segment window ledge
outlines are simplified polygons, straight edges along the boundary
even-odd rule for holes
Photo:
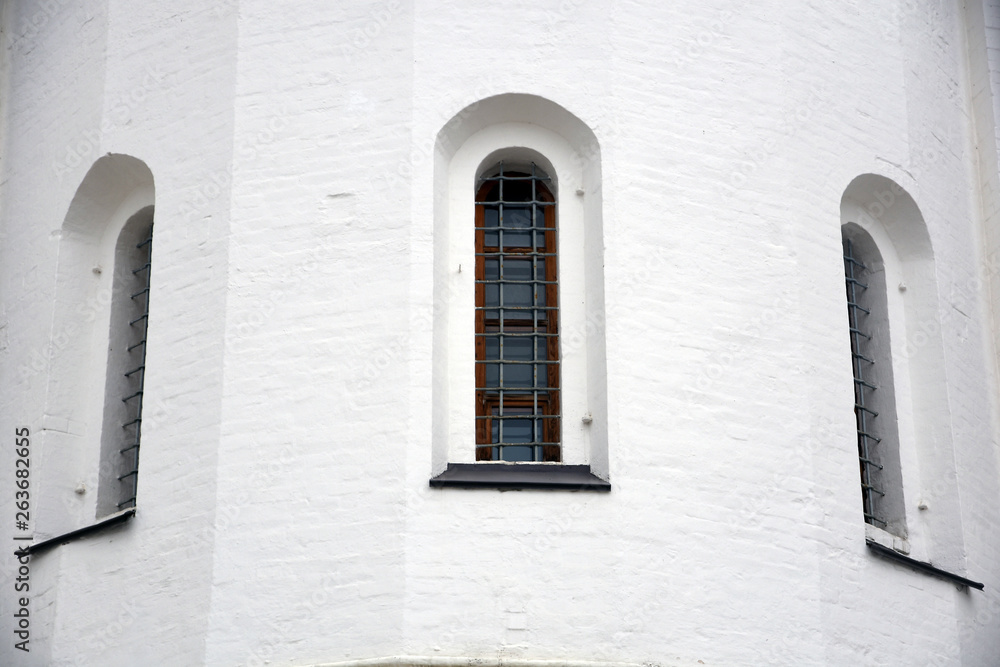
[[[136,512],[136,508],[132,507],[104,517],[94,523],[39,542],[35,542],[16,551],[15,555],[35,555],[56,546],[98,531],[110,526],[122,523],[133,517]]]
[[[488,488],[504,490],[527,490],[540,489],[574,491],[593,491],[606,492],[611,490],[611,483],[594,475],[587,465],[487,463],[449,463],[446,470],[429,481],[430,486],[436,488]]]
[[[865,523],[865,534],[868,541],[875,542],[884,547],[889,548],[904,555],[909,556],[911,552],[910,545],[908,540],[886,530],[868,523]]]
[[[948,571],[940,569],[927,562],[916,560],[892,548],[887,547],[871,539],[866,539],[866,543],[870,550],[881,556],[904,564],[911,568],[943,579],[958,585],[983,590],[984,585]]]

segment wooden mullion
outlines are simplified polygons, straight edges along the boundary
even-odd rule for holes
[[[546,312],[546,333],[555,334],[546,338],[546,361],[559,361],[558,312],[559,303],[557,278],[558,274],[557,264],[558,258],[556,235],[555,206],[548,206],[544,208],[545,229],[545,250],[552,254],[546,258],[545,266],[546,294],[546,306],[556,308]],[[550,390],[548,393],[549,399],[546,403],[545,415],[559,415],[561,410],[560,364],[547,364],[547,383]],[[546,442],[561,443],[560,433],[561,419],[557,418],[544,419],[543,433]],[[543,461],[561,461],[561,445],[556,444],[543,447]],[[547,189],[541,186],[541,198],[547,201],[555,200]]]
[[[477,281],[485,280],[485,258],[478,253],[484,252],[485,229],[476,229],[475,234],[476,261],[475,268],[475,333],[480,334],[485,333],[485,284]],[[486,387],[486,364],[480,363],[486,359],[486,336],[475,336],[475,375],[476,387]],[[491,418],[481,419],[476,418],[476,445],[482,445],[491,443]],[[487,403],[487,391],[480,389],[476,389],[476,417],[490,417]],[[485,227],[485,206],[476,205],[476,228]],[[492,460],[492,449],[476,447],[476,460]],[[490,184],[486,183],[477,194],[477,202],[482,200],[489,191]]]

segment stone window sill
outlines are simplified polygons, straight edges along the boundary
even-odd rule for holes
[[[122,523],[134,517],[136,510],[134,506],[102,518],[94,523],[68,532],[63,534],[30,544],[17,550],[16,555],[35,555],[54,547],[104,529],[110,526]]]
[[[429,480],[429,485],[434,488],[472,488],[510,490],[551,490],[608,492],[611,488],[610,483],[594,475],[588,465],[539,464],[523,463],[518,464],[506,463],[449,463],[445,471]]]
[[[918,560],[909,556],[910,548],[908,541],[876,527],[866,524],[866,543],[870,551],[879,556],[906,566],[914,570],[940,578],[960,586],[984,590],[984,584],[966,578],[959,575],[936,567],[928,562]]]

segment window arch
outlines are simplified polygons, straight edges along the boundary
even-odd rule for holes
[[[530,461],[561,462],[560,408],[559,311],[557,258],[556,201],[546,184],[551,179],[534,163],[520,169],[501,162],[480,176],[476,199],[475,229],[476,267],[475,343],[476,357],[476,460]]]

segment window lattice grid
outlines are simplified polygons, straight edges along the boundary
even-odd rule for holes
[[[148,327],[151,262],[152,224],[149,229],[144,239],[135,246],[136,250],[132,255],[135,268],[131,270],[133,292],[129,296],[132,303],[131,312],[137,316],[128,322],[131,341],[125,351],[131,362],[130,369],[125,373],[127,392],[122,401],[129,409],[130,419],[121,425],[124,432],[123,445],[118,454],[123,458],[123,469],[127,471],[116,479],[122,484],[122,501],[116,504],[119,510],[136,506],[140,442],[141,434],[146,348]]]
[[[855,408],[863,509],[866,522],[876,525],[886,526],[887,522],[876,514],[877,497],[885,497],[885,492],[874,484],[875,471],[883,471],[883,466],[876,460],[877,449],[881,439],[874,434],[878,412],[871,410],[872,394],[878,387],[871,383],[868,371],[874,366],[875,361],[868,348],[872,341],[872,334],[866,332],[866,323],[871,311],[859,304],[869,286],[860,280],[866,268],[862,261],[855,255],[853,243],[848,239],[844,239],[844,262],[854,382]]]
[[[505,170],[502,162],[493,175],[481,179],[476,204],[476,460],[561,461],[560,416],[557,250],[555,199],[545,184],[550,179],[532,163],[529,173]]]

